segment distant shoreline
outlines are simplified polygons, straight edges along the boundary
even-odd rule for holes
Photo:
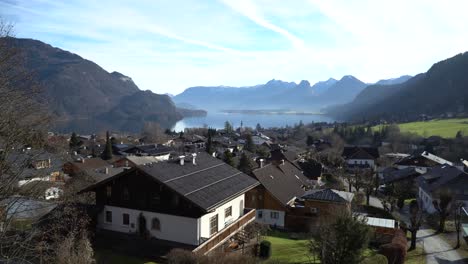
[[[239,114],[249,114],[256,115],[254,114],[271,115],[324,115],[323,113],[319,112],[298,111],[288,110],[244,110],[240,109],[242,110],[220,110],[221,113],[234,114],[232,113]]]

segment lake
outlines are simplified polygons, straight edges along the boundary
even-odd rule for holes
[[[244,127],[250,127],[254,128],[258,123],[263,127],[267,128],[272,127],[279,127],[292,126],[299,123],[301,120],[303,123],[320,122],[333,122],[334,120],[328,116],[316,114],[305,114],[301,115],[289,114],[252,114],[234,113],[212,112],[208,112],[207,116],[201,117],[195,117],[185,118],[179,121],[174,125],[173,130],[182,131],[186,128],[199,127],[206,125],[213,128],[220,129],[224,128],[225,121],[229,121],[235,128],[239,127],[242,121]]]

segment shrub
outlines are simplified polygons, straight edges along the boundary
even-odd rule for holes
[[[190,251],[185,250],[181,249],[172,249],[167,256],[168,262],[170,264],[196,264],[197,262],[197,256]]]
[[[387,257],[388,263],[401,264],[403,264],[405,260],[407,249],[407,241],[405,233],[401,230],[397,230],[393,239],[391,243],[380,246],[379,253]]]
[[[377,255],[370,256],[363,261],[362,264],[388,264],[388,260],[387,260],[386,256],[385,256],[381,254],[375,254]]]
[[[263,240],[260,244],[260,246],[259,257],[262,258],[266,259],[270,257],[271,255],[271,243],[269,241]]]

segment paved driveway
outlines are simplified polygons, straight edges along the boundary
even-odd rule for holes
[[[417,232],[418,241],[424,248],[426,254],[426,258],[427,264],[457,264],[468,263],[466,259],[463,259],[456,250],[454,250],[452,246],[447,243],[441,235],[435,233],[435,231],[431,229],[422,229]]]

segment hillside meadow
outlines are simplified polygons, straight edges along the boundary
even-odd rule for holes
[[[418,134],[424,137],[432,136],[437,135],[446,138],[454,138],[458,131],[462,131],[464,135],[468,135],[468,118],[458,118],[454,119],[437,119],[426,121],[422,121],[398,124],[401,132],[409,132]],[[379,129],[380,126],[376,126],[372,129]]]

